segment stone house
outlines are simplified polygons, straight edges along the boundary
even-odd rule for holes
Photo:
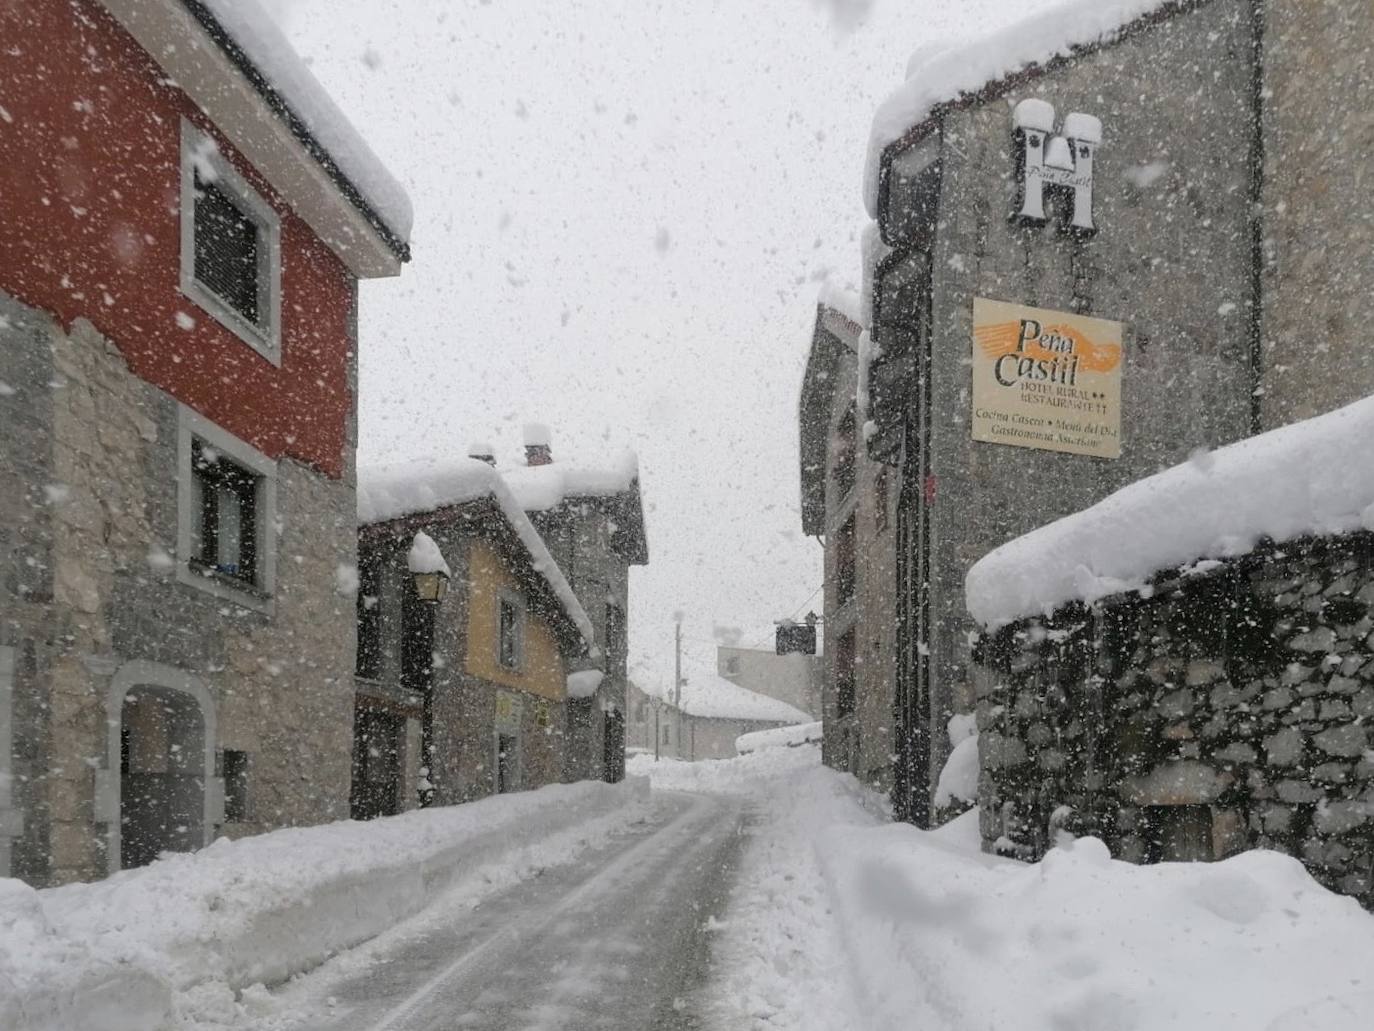
[[[419,805],[459,803],[497,793],[578,779],[582,765],[569,751],[569,705],[587,687],[595,690],[601,672],[569,676],[586,661],[594,639],[593,626],[561,571],[498,473],[482,462],[462,458],[452,463],[362,470],[359,477],[357,698],[354,727],[352,808],[355,819],[393,814]]]
[[[824,604],[821,712],[826,731],[822,752],[826,764],[855,774],[888,790],[891,786],[897,631],[892,602],[896,594],[895,473],[886,465],[870,458],[861,443],[856,413],[858,312],[837,297],[819,304],[798,406],[802,530],[824,543]]]
[[[686,673],[678,695],[644,677],[642,683],[630,682],[627,693],[629,721],[627,739],[629,746],[657,756],[691,761],[732,758],[737,755],[735,740],[744,734],[813,722],[808,714],[780,700],[748,690],[724,678],[703,670]]]
[[[17,42],[0,71],[0,455],[0,872],[42,886],[91,879],[214,839],[347,817],[353,694],[353,600],[339,585],[356,551],[354,480],[358,279],[398,274],[408,255],[409,202],[273,27],[221,0],[74,0],[0,7],[0,37]]]
[[[780,646],[770,650],[722,645],[717,646],[717,675],[751,691],[783,701],[818,719],[821,711],[822,657],[815,654],[814,631],[801,624],[796,624],[796,629],[812,637],[810,652],[787,649],[785,628],[780,635],[784,639]]]
[[[840,735],[862,739],[891,726],[895,810],[920,824],[931,819],[931,790],[950,751],[947,721],[974,708],[971,649],[979,628],[964,610],[962,579],[976,560],[1001,543],[1090,504],[1200,448],[1212,448],[1372,392],[1374,374],[1353,331],[1371,313],[1369,192],[1357,189],[1374,74],[1366,45],[1374,11],[1332,0],[1186,0],[1107,8],[1083,0],[955,48],[928,47],[913,57],[909,77],[875,115],[864,188],[872,224],[866,238],[855,424],[870,457],[888,467],[895,512],[895,592],[877,618],[896,627],[894,678]]]
[[[548,428],[534,424],[525,427],[525,464],[502,468],[502,477],[535,526],[591,621],[602,656],[592,656],[605,675],[592,696],[569,701],[568,752],[574,779],[603,778],[613,783],[623,778],[628,648],[630,567],[646,565],[649,559],[637,457],[627,452],[615,463],[597,464],[554,458]]]

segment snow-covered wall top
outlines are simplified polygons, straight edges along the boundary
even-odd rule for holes
[[[1281,542],[1308,535],[1329,535],[1374,528],[1374,464],[1362,460],[1363,449],[1374,436],[1374,398],[1368,398],[1329,413],[1249,438],[1212,452],[1197,452],[1190,460],[1121,489],[1094,506],[1037,529],[990,552],[970,569],[966,579],[966,602],[972,616],[990,629],[1051,610],[1073,600],[1088,602],[1143,586],[1155,573],[1204,560],[1244,554],[1265,537]]]
[[[638,476],[638,459],[632,451],[626,451],[611,465],[597,467],[556,459],[549,464],[540,466],[516,466],[502,469],[501,474],[524,511],[545,511],[558,507],[567,497],[601,497],[610,496],[630,490]]]
[[[547,582],[589,646],[595,646],[594,627],[538,532],[498,472],[483,462],[469,457],[439,462],[414,462],[382,467],[360,467],[358,471],[357,508],[359,524],[365,525],[428,512],[489,497],[493,499],[529,553],[533,567]]]
[[[406,191],[381,162],[325,90],[257,0],[198,0],[269,84],[398,239],[408,242],[413,222],[413,209]]]
[[[1030,67],[1067,54],[1077,47],[1097,43],[1136,19],[1164,7],[1173,0],[1066,0],[986,36],[954,42],[925,44],[914,53],[908,63],[906,81],[881,104],[872,123],[864,181],[864,202],[871,217],[878,217],[878,191],[881,160],[886,148],[929,116],[938,105],[981,90],[985,86]]]
[[[684,683],[681,690],[680,711],[693,717],[793,724],[813,722],[811,716],[782,701],[744,688],[711,672],[694,671],[684,674]],[[660,686],[649,677],[635,682],[645,693],[672,703],[671,689]]]

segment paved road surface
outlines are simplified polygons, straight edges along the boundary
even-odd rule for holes
[[[450,918],[424,920],[422,929],[390,945],[361,972],[331,974],[329,966],[284,991],[281,1002],[329,999],[330,1006],[310,1017],[308,1026],[319,1031],[526,1031],[533,1028],[584,1031],[700,1028],[693,996],[710,971],[710,921],[721,913],[743,842],[744,813],[740,803],[726,798],[655,791],[655,813],[650,821],[620,834],[574,861],[497,894],[474,908],[456,907]]]

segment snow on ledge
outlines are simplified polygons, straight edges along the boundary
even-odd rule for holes
[[[870,217],[878,217],[878,183],[883,151],[912,128],[925,120],[938,105],[976,92],[992,82],[1069,53],[1075,47],[1094,44],[1132,22],[1165,6],[1172,0],[1067,0],[985,36],[942,44],[927,44],[916,50],[908,64],[906,81],[880,105],[872,123],[864,179],[864,201]]]
[[[820,720],[808,723],[799,724],[743,734],[736,738],[735,744],[736,752],[741,755],[772,748],[794,748],[809,744],[821,743],[823,739],[823,724]]]
[[[484,462],[470,457],[443,461],[414,461],[391,466],[360,467],[358,471],[357,512],[360,526],[471,502],[490,495],[529,552],[535,570],[546,580],[590,648],[595,648],[594,627],[538,532],[500,474]]]
[[[1374,400],[1373,396],[1318,417],[1252,437],[1211,452],[1199,452],[1185,462],[1119,490],[1096,505],[1039,528],[992,551],[971,568],[965,581],[968,612],[990,630],[1022,618],[1049,612],[1070,601],[1092,602],[1121,591],[1139,589],[1157,572],[1211,559],[1245,554],[1265,537],[1281,542],[1307,535],[1341,534],[1374,527],[1374,465],[1360,459],[1365,443],[1374,437]]]

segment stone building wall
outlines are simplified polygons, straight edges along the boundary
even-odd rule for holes
[[[1283,851],[1301,860],[1322,883],[1374,906],[1374,534],[1361,533],[1264,547],[1244,557],[1161,574],[1148,592],[1115,595],[1090,607],[1067,605],[1048,617],[1014,623],[983,642],[978,688],[981,829],[985,849],[1036,860],[1053,844],[1056,828],[1103,838],[1117,857],[1137,862],[1173,858],[1219,858],[1253,846]]]
[[[276,462],[275,590],[270,601],[248,608],[188,584],[178,574],[178,437],[188,412],[170,397],[131,374],[118,350],[82,319],[67,332],[45,315],[0,296],[0,379],[8,388],[0,403],[5,445],[0,455],[0,642],[17,653],[12,729],[15,804],[26,825],[12,847],[12,872],[38,885],[101,877],[119,864],[112,846],[119,824],[121,685],[135,687],[144,680],[195,699],[207,731],[206,833],[235,836],[287,825],[316,823],[347,817],[351,749],[354,619],[352,594],[338,592],[339,570],[351,566],[356,553],[351,418],[344,479],[333,479],[288,458]],[[224,824],[218,774],[224,749],[248,753],[246,818]]]
[[[1263,429],[1267,429],[1316,415],[1374,393],[1374,366],[1365,339],[1374,319],[1374,189],[1369,157],[1374,149],[1374,5],[1364,0],[1269,0],[1264,4],[1263,187]]]
[[[1251,272],[1254,19],[1249,0],[1215,0],[1137,28],[1120,40],[948,109],[939,119],[941,175],[930,265],[931,328],[928,403],[911,402],[918,423],[910,439],[911,519],[930,546],[929,661],[928,785],[933,785],[949,751],[946,721],[974,704],[968,671],[971,622],[964,609],[962,585],[968,568],[991,549],[1037,526],[1084,507],[1131,481],[1185,458],[1194,448],[1226,444],[1250,433],[1253,381],[1249,311],[1255,300]],[[1123,321],[1122,457],[1103,459],[971,440],[972,304],[977,296]],[[1027,96],[1052,103],[1058,117],[1081,111],[1102,119],[1104,139],[1094,159],[1094,236],[1066,234],[1056,222],[1029,228],[1012,221],[1015,187],[1011,110]],[[916,318],[905,297],[883,286],[915,273],[928,258],[908,240],[892,239],[875,277],[880,345],[896,336],[895,323]],[[888,210],[886,223],[901,228],[903,211]],[[910,200],[894,192],[887,202],[896,208]]]
[[[629,565],[612,546],[612,528],[617,516],[604,498],[571,497],[551,511],[528,513],[594,626],[597,647],[606,650],[608,606],[613,604],[623,616],[624,639],[617,655],[604,654],[605,675],[592,700],[569,700],[566,724],[566,759],[568,780],[607,777],[604,761],[608,713],[626,714],[626,699],[629,622]],[[585,668],[602,668],[604,660],[588,657]]]

